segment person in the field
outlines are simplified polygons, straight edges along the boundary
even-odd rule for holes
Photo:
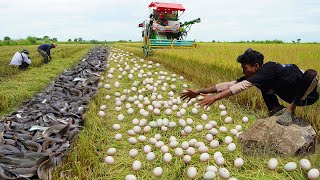
[[[181,93],[182,100],[194,98],[201,94],[204,95],[204,99],[199,102],[200,105],[205,106],[209,106],[218,100],[237,94],[250,88],[251,87],[255,86],[260,89],[265,103],[269,111],[270,116],[274,115],[278,116],[277,123],[287,126],[291,124],[294,117],[296,106],[312,105],[319,99],[318,84],[318,74],[315,70],[311,69],[304,71],[294,64],[282,64],[275,62],[268,62],[263,65],[264,56],[259,52],[249,48],[242,54],[238,56],[237,60],[241,65],[244,76],[236,80],[229,82],[220,83],[208,88],[202,89],[188,90]],[[290,104],[285,108],[279,102],[277,98],[278,97]],[[214,95],[210,93],[218,93]]]
[[[46,65],[49,61],[50,60],[52,60],[50,49],[51,50],[52,48],[56,48],[57,45],[53,44],[43,44],[38,47],[38,52],[42,55],[44,59],[43,60],[43,61]]]
[[[12,65],[13,67],[17,67],[21,70],[26,70],[31,63],[31,59],[28,56],[29,53],[28,50],[24,49],[20,52],[17,52],[14,54],[12,59],[9,65]]]

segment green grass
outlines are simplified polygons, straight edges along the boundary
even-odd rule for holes
[[[116,71],[112,80],[107,78],[102,82],[111,84],[112,88],[108,90],[102,87],[99,92],[91,102],[86,113],[85,128],[80,134],[77,141],[62,165],[58,167],[54,173],[54,179],[124,179],[125,175],[132,174],[136,175],[138,179],[179,179],[187,179],[186,171],[188,167],[193,166],[197,168],[198,174],[196,179],[201,179],[207,165],[215,165],[211,155],[210,161],[206,163],[200,162],[198,153],[192,157],[191,163],[185,165],[182,159],[175,156],[172,147],[169,152],[174,156],[170,163],[164,163],[162,159],[162,153],[151,144],[152,150],[156,155],[156,159],[147,163],[143,149],[144,145],[150,144],[148,141],[134,145],[129,144],[127,140],[129,138],[127,131],[133,127],[131,123],[132,119],[136,118],[140,119],[144,118],[138,113],[129,115],[123,103],[121,112],[115,112],[115,92],[122,92],[123,89],[129,89],[133,81],[129,80],[126,75],[120,81],[116,78],[120,73]],[[237,150],[232,153],[228,153],[226,149],[226,144],[222,143],[226,134],[219,134],[214,138],[219,140],[221,145],[216,149],[210,149],[208,154],[212,155],[217,151],[222,152],[226,161],[225,167],[230,171],[230,177],[235,177],[240,179],[304,179],[305,173],[299,167],[293,172],[285,172],[282,167],[288,162],[292,161],[299,163],[300,157],[282,157],[271,153],[249,156],[243,154],[237,139],[233,137],[234,141],[237,145]],[[265,116],[265,112],[256,113],[248,108],[233,103],[227,100],[223,100],[212,105],[210,112],[208,114],[210,120],[214,120],[218,122],[218,127],[222,125],[224,118],[220,117],[220,111],[217,106],[222,103],[227,107],[228,115],[234,119],[234,124],[225,125],[229,130],[238,124],[242,125],[244,131],[260,117]],[[147,140],[157,134],[161,134],[161,139],[167,146],[169,141],[169,137],[173,135],[177,138],[180,144],[185,141],[195,138],[199,141],[205,142],[208,145],[204,137],[207,132],[206,129],[200,133],[195,133],[194,128],[196,124],[206,124],[200,117],[204,111],[200,110],[198,115],[191,114],[191,107],[187,107],[187,114],[182,117],[183,119],[192,118],[194,122],[192,126],[194,131],[186,137],[179,134],[182,128],[178,126],[165,132],[158,129],[152,129],[149,133],[145,133]],[[115,165],[107,165],[104,161],[104,157],[107,156],[107,150],[112,147],[116,148],[118,152],[114,155],[115,161]],[[182,85],[185,83],[189,84],[192,89],[197,86],[192,82],[187,80],[179,81],[176,83],[175,98],[177,98],[182,90]],[[305,157],[309,159],[313,167],[320,168],[320,158],[319,149],[315,154]],[[158,116],[152,115],[146,118],[149,122],[161,118],[167,118],[171,121],[177,122],[179,118],[173,115],[167,116],[162,113]],[[268,170],[267,165],[267,161],[272,157],[276,157],[279,161],[279,165],[278,169],[274,171]],[[233,165],[233,160],[240,156],[245,160],[245,164],[241,169],[236,169]],[[153,176],[153,169],[160,165],[164,170],[163,175],[159,178]],[[135,172],[132,169],[132,163],[136,160],[140,160],[142,164],[142,170]],[[98,112],[101,105],[107,105],[106,117],[99,117]],[[139,151],[138,157],[133,158],[129,157],[128,153],[133,147]],[[164,71],[171,75],[173,72],[161,66],[160,68],[154,68],[149,71],[155,72]],[[115,141],[114,136],[117,132],[123,135],[122,141]],[[121,129],[117,131],[112,129],[112,125],[116,123],[121,124]],[[243,124],[241,120],[243,116],[248,116],[250,120],[248,124]],[[117,116],[121,113],[126,117],[123,121],[118,121]],[[121,82],[121,87],[117,89],[114,86],[115,81]],[[164,100],[168,99],[167,91],[161,92]],[[150,98],[151,92],[147,91],[142,94]],[[105,99],[105,95],[112,95],[110,100]],[[111,66],[117,68],[116,63],[112,61]],[[138,95],[134,91],[127,96]],[[135,112],[138,112],[138,108],[131,103],[134,108]],[[137,80],[137,72],[135,72],[135,80]],[[132,63],[128,63],[132,68]],[[167,62],[172,59],[166,59]]]
[[[46,86],[65,70],[71,67],[81,60],[81,59],[92,47],[92,45],[64,45],[60,44],[57,48],[51,50],[53,60],[47,64],[43,64],[41,55],[37,51],[37,46],[33,45],[27,46],[0,46],[0,62],[2,65],[0,68],[0,115],[3,115],[12,111],[23,102],[32,97]],[[14,53],[24,48],[28,49],[30,53],[30,58],[32,59],[32,63],[26,71],[22,71],[13,68],[8,65],[9,64]]]

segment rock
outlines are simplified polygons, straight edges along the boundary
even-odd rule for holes
[[[287,126],[280,125],[276,122],[277,118],[276,116],[272,116],[265,119],[260,119],[255,122],[246,132],[242,133],[239,137],[243,149],[245,153],[250,154],[256,153],[263,152],[263,153],[272,151],[279,154],[288,155],[302,155],[315,152],[316,142],[316,132],[309,123],[301,118],[296,118],[291,125]]]

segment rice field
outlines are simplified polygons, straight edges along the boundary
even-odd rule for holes
[[[199,48],[193,49],[173,49],[155,50],[153,56],[149,57],[149,59],[162,64],[170,70],[182,75],[197,85],[197,88],[211,86],[217,83],[234,80],[242,76],[242,72],[241,65],[236,60],[237,57],[250,47],[260,52],[264,55],[264,62],[273,61],[285,64],[288,63],[296,64],[300,68],[304,70],[309,69],[314,69],[318,72],[320,72],[320,44],[265,44],[243,43],[199,43]],[[260,91],[256,88],[251,88],[251,89],[228,99],[240,104],[243,107],[251,108],[257,111],[263,111],[266,113],[266,107],[263,101]],[[320,111],[320,100],[317,103],[311,106],[307,106],[302,108],[297,108],[296,114],[308,120],[316,130],[320,130],[320,118],[318,115]],[[139,56],[143,57],[142,48],[142,44],[136,43],[119,43],[114,47],[120,47],[125,50],[132,52]],[[283,105],[287,106],[286,102],[280,101]]]
[[[156,51],[153,56],[146,60],[141,59],[142,52],[139,44],[121,44],[114,46],[122,50],[116,49],[110,59],[109,66],[104,75],[102,81],[104,85],[90,103],[86,114],[85,127],[62,165],[58,167],[54,173],[54,179],[123,179],[135,176],[138,179],[187,179],[191,177],[202,180],[208,166],[215,175],[215,179],[303,179],[307,178],[307,171],[300,168],[299,163],[302,158],[309,159],[312,168],[320,169],[320,153],[319,146],[315,154],[303,157],[291,157],[281,156],[268,152],[257,155],[246,155],[241,151],[241,147],[235,133],[229,133],[232,128],[242,133],[259,118],[266,116],[259,92],[254,89],[240,96],[217,102],[207,111],[197,106],[195,99],[190,103],[183,102],[178,98],[185,87],[192,88],[204,87],[218,82],[236,78],[241,75],[241,69],[234,59],[249,46],[260,51],[267,57],[284,58],[273,51],[281,49],[288,52],[292,58],[298,60],[297,51],[306,50],[300,58],[312,62],[313,68],[319,71],[319,65],[316,60],[320,49],[318,45],[305,45],[308,47],[292,46],[296,51],[289,51],[290,47],[284,47],[287,45],[270,45],[248,44],[208,44],[201,44],[199,49],[185,50],[166,50]],[[304,117],[315,118],[319,122],[312,124],[316,126],[320,124],[317,115],[319,107],[319,102],[315,105],[304,109]],[[276,170],[269,170],[267,164],[271,157],[277,158],[279,164]],[[293,172],[284,171],[284,166],[290,162],[295,162],[298,166]],[[244,165],[236,168],[233,161],[238,158],[244,159]],[[222,105],[226,106],[227,115],[221,115]],[[231,140],[236,146],[236,150],[228,148]],[[232,117],[232,123],[225,123],[225,117]],[[213,140],[219,142],[219,146],[210,146]],[[248,117],[249,123],[242,122],[242,117]],[[308,68],[307,64],[301,62],[301,68]],[[293,62],[288,59],[279,59],[283,62]],[[217,157],[220,151],[224,160]],[[220,173],[215,170],[219,170],[230,173]],[[187,170],[191,167],[196,168],[196,173],[193,169]],[[163,172],[158,172],[160,166]],[[153,155],[146,154],[153,151]],[[203,156],[200,152],[207,153]],[[176,147],[182,148],[176,151]],[[198,148],[204,146],[208,148]]]
[[[33,96],[45,87],[61,73],[66,69],[71,67],[75,64],[79,62],[94,45],[85,45],[81,44],[77,45],[58,44],[57,48],[51,50],[51,53],[53,60],[46,64],[42,64],[42,56],[37,51],[38,45],[30,45],[8,46],[0,46],[0,64],[1,62],[0,71],[0,116],[13,111],[18,105],[19,105]],[[27,49],[32,62],[26,71],[20,71],[19,69],[11,67],[9,64],[15,52],[19,52],[23,49]]]

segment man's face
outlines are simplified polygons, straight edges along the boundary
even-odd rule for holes
[[[243,74],[244,74],[246,78],[250,77],[256,73],[256,71],[260,68],[257,66],[259,66],[258,64],[254,65],[246,64],[241,64],[241,66],[243,70]]]

